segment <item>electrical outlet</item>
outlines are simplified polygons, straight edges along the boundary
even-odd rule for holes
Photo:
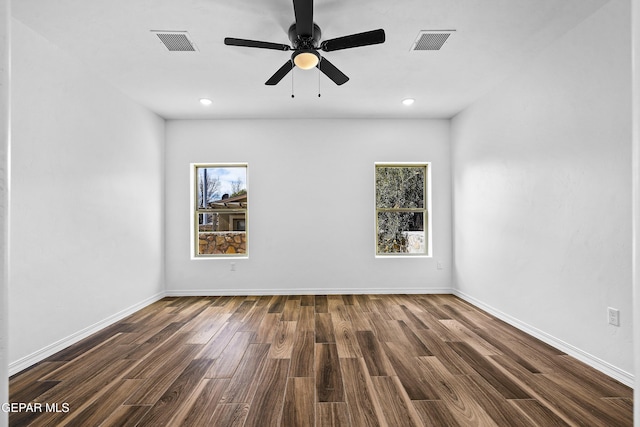
[[[442,270],[444,268],[443,265],[442,261],[437,261],[437,268],[438,270]]]
[[[608,323],[611,325],[616,326],[620,326],[620,314],[619,310],[614,308],[608,307]]]
[[[230,270],[232,271],[236,271],[236,266],[235,262],[231,262],[233,263],[230,263]]]

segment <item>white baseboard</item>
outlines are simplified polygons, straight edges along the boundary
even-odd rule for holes
[[[632,388],[634,387],[634,375],[619,368],[603,360],[540,330],[498,310],[458,290],[454,290],[453,294],[524,332],[558,349],[579,360],[597,370],[611,377]]]
[[[166,296],[178,297],[181,296],[230,296],[291,295],[331,295],[382,294],[453,294],[453,289],[449,287],[443,287],[441,288],[371,288],[367,289],[359,288],[318,288],[296,289],[227,289],[171,290],[166,290]]]
[[[60,340],[22,358],[9,364],[9,376],[13,375],[35,364],[102,329],[165,297],[165,292],[161,292],[127,308],[109,317]]]

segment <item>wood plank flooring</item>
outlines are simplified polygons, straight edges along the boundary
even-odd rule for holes
[[[167,297],[10,378],[10,402],[31,403],[34,410],[10,413],[10,426],[256,426],[394,426],[632,426],[632,390],[561,352],[513,328],[452,295],[307,295],[303,296]]]

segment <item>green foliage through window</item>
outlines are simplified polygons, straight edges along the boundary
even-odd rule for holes
[[[376,213],[377,245],[376,254],[381,255],[426,255],[428,251],[427,228],[428,215],[427,208],[427,164],[413,165],[388,164],[386,165],[377,165],[375,170],[376,190]]]

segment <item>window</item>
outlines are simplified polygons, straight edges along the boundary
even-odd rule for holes
[[[194,253],[196,257],[213,257],[248,256],[247,223],[248,202],[247,181],[247,164],[198,164],[193,166],[194,204]]]
[[[377,164],[375,166],[376,241],[376,255],[381,256],[421,256],[429,255],[430,245],[428,208],[430,207],[428,189],[429,164]]]

